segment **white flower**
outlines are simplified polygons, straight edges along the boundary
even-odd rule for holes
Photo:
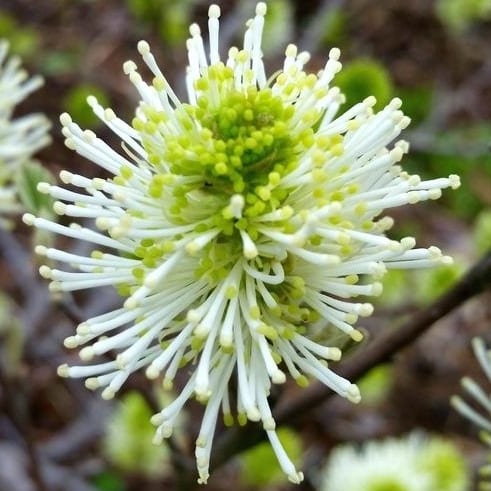
[[[85,345],[79,353],[84,362],[116,350],[116,359],[93,365],[59,367],[61,376],[84,377],[89,388],[103,388],[102,397],[112,398],[132,372],[145,366],[148,378],[163,377],[164,387],[171,387],[178,369],[186,365],[192,374],[177,398],[154,417],[157,442],[170,435],[177,416],[188,399],[195,397],[206,406],[195,448],[200,482],[207,482],[211,446],[219,412],[223,411],[225,423],[261,421],[284,471],[294,483],[302,480],[278,440],[268,398],[273,385],[285,383],[287,373],[303,386],[311,376],[356,403],[361,397],[356,386],[332,372],[326,361],[340,359],[341,351],[327,340],[317,342],[319,327],[328,323],[357,341],[363,336],[353,326],[359,317],[372,314],[372,304],[349,301],[354,296],[380,294],[382,287],[379,281],[387,267],[417,268],[449,261],[437,248],[416,249],[413,237],[395,241],[384,236],[393,220],[379,215],[387,208],[440,197],[442,188],[459,186],[457,176],[426,181],[402,171],[398,164],[409,145],[402,140],[387,148],[409,121],[399,110],[401,103],[397,98],[375,115],[372,96],[335,118],[344,96],[329,83],[340,69],[339,50],[333,49],[322,72],[308,75],[303,69],[310,56],[289,44],[282,70],[268,79],[262,62],[261,41],[266,5],[258,3],[255,17],[248,22],[242,49],[231,47],[224,62],[218,51],[220,9],[215,4],[209,8],[209,50],[205,48],[198,26],[192,24],[187,44],[189,59],[186,79],[189,103],[180,102],[162,74],[146,42],[141,41],[137,48],[155,77],[150,85],[144,82],[132,60],[123,67],[142,98],[130,127],[91,97],[87,100],[97,116],[122,139],[122,152],[115,151],[90,131],[82,131],[66,113],[61,116],[66,145],[115,176],[109,179],[90,179],[64,170],[59,177],[74,190],[42,183],[38,188],[56,198],[55,212],[72,217],[94,218],[98,232],[76,225],[66,226],[25,214],[25,223],[63,235],[92,242],[100,248],[87,258],[52,248],[37,247],[38,253],[76,268],[75,272],[42,267],[40,273],[51,281],[52,291],[71,291],[113,284],[127,298],[121,308],[84,321],[64,344],[72,348]]]
[[[37,114],[32,114],[12,119],[12,114],[15,106],[26,98],[30,93],[38,88],[42,83],[41,77],[37,76],[28,79],[25,71],[20,68],[20,60],[16,57],[7,58],[8,44],[5,40],[0,40],[0,214],[20,211],[16,201],[16,191],[11,182],[20,165],[31,157],[39,149],[49,143],[50,139],[48,135],[49,123],[43,115]]]
[[[479,409],[473,407],[458,396],[451,397],[451,405],[462,415],[471,421],[483,430],[481,434],[481,438],[491,449],[491,397],[489,393],[484,391],[474,380],[468,377],[464,377],[461,382],[464,389],[473,399]],[[477,359],[488,380],[491,382],[491,350],[488,350],[483,340],[477,337],[472,340],[472,346]],[[491,474],[491,464],[487,464],[480,469],[481,476],[488,479]],[[491,490],[491,482],[481,482],[479,490]]]
[[[322,474],[319,487],[319,491],[464,491],[468,489],[468,473],[463,458],[452,443],[437,437],[429,438],[417,432],[402,438],[390,438],[380,441],[369,441],[357,449],[354,445],[344,445],[334,449]]]
[[[474,399],[481,407],[481,411],[476,410],[467,403],[459,396],[453,396],[451,402],[454,408],[478,426],[491,433],[491,400],[489,396],[475,381],[468,377],[464,377],[461,382],[463,387]],[[487,377],[491,382],[491,352],[487,350],[483,340],[480,338],[474,338],[472,341],[472,345],[476,358]]]
[[[413,434],[404,439],[391,438],[381,441],[369,441],[359,449],[351,445],[340,446],[332,451],[322,477],[319,490],[325,491],[437,491],[431,489],[431,476],[422,472],[417,472],[417,462],[424,442],[419,435]]]

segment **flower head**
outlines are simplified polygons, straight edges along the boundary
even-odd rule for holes
[[[111,351],[118,352],[116,359],[99,364],[59,368],[62,376],[85,377],[88,388],[103,388],[102,397],[112,398],[132,372],[145,366],[148,378],[163,378],[164,387],[171,387],[179,367],[192,367],[190,379],[175,400],[154,417],[157,442],[170,435],[178,414],[188,399],[195,397],[206,406],[196,446],[196,458],[201,483],[207,480],[212,440],[220,409],[226,424],[261,421],[284,471],[294,483],[302,479],[278,441],[268,397],[274,385],[285,383],[288,374],[304,386],[312,376],[355,403],[361,398],[356,386],[332,372],[327,361],[340,359],[341,351],[328,339],[318,342],[319,327],[328,323],[356,341],[363,336],[352,324],[373,312],[370,303],[349,301],[353,297],[381,293],[380,279],[387,267],[424,267],[448,261],[437,248],[414,249],[415,239],[391,240],[384,235],[393,220],[379,215],[387,208],[440,197],[442,188],[459,186],[457,176],[423,182],[419,177],[406,174],[397,164],[409,147],[403,140],[387,148],[409,121],[399,110],[401,103],[397,98],[375,115],[372,96],[335,118],[344,97],[330,83],[340,69],[339,50],[333,49],[323,70],[313,75],[303,71],[310,55],[289,44],[282,69],[268,80],[262,60],[261,41],[266,5],[258,3],[255,17],[248,22],[242,50],[232,47],[223,62],[218,48],[220,7],[212,5],[209,10],[209,49],[205,48],[198,26],[192,24],[187,44],[189,59],[186,80],[189,102],[179,101],[157,64],[147,43],[141,40],[137,48],[154,76],[152,84],[145,83],[131,60],[123,67],[142,98],[130,127],[91,97],[87,100],[96,114],[121,138],[123,150],[117,153],[90,131],[84,131],[65,113],[61,118],[66,145],[112,174],[110,179],[90,179],[64,170],[59,177],[78,191],[42,183],[38,188],[56,198],[55,211],[71,217],[94,218],[98,232],[77,225],[65,226],[26,214],[24,222],[70,237],[89,241],[99,247],[87,258],[52,248],[38,247],[36,252],[76,268],[76,272],[41,267],[41,275],[51,280],[52,291],[70,291],[113,284],[126,299],[121,308],[87,320],[64,343],[69,347],[83,346],[79,354],[85,362]]]
[[[22,101],[42,84],[42,79],[37,76],[28,79],[25,71],[20,68],[20,60],[16,57],[7,58],[8,50],[8,43],[0,39],[0,215],[20,210],[16,201],[16,189],[12,184],[12,180],[22,163],[30,159],[34,153],[49,142],[48,130],[50,125],[44,116],[39,114],[32,114],[13,119],[12,114],[16,105]]]
[[[420,434],[415,433],[403,438],[391,438],[381,441],[369,441],[358,449],[351,445],[345,445],[334,449],[324,470],[319,489],[325,491],[465,491],[468,487],[467,471],[462,458],[453,445],[438,438],[427,438]]]

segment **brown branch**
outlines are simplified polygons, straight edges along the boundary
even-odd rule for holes
[[[413,314],[411,319],[396,330],[387,330],[346,362],[340,363],[336,371],[340,375],[351,380],[357,380],[372,368],[381,363],[389,360],[397,353],[415,340],[439,320],[471,298],[483,292],[491,286],[491,251],[490,251],[466,273],[457,284],[426,308]],[[214,446],[213,459],[211,463],[211,468],[216,469],[225,463],[233,456],[261,442],[265,437],[265,433],[260,426],[249,424],[245,427],[232,429],[224,434]],[[290,423],[322,403],[334,394],[331,390],[319,383],[315,383],[308,388],[300,392],[298,396],[279,405],[274,411],[274,416],[278,425]]]

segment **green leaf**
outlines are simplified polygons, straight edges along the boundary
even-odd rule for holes
[[[393,380],[393,369],[391,365],[385,364],[381,364],[372,369],[357,382],[362,398],[362,403],[369,405],[376,405],[384,401],[391,388]]]
[[[25,210],[36,215],[52,215],[52,209],[53,201],[50,196],[39,192],[37,188],[38,183],[45,182],[54,183],[55,179],[49,171],[37,162],[29,161],[22,164],[15,180],[18,192],[19,198]]]
[[[474,23],[485,20],[491,19],[491,0],[438,0],[436,3],[436,12],[443,24],[450,30],[459,33],[467,28]]]
[[[395,269],[389,269],[383,278],[383,290],[381,295],[374,300],[374,303],[388,307],[398,305],[408,300],[408,295],[411,291],[411,286],[408,277],[409,273],[406,271]],[[409,296],[409,300],[413,297]]]
[[[8,39],[15,31],[17,27],[17,24],[14,18],[6,12],[0,12],[0,37]]]
[[[87,102],[87,97],[91,95],[94,96],[103,107],[107,107],[109,104],[108,98],[105,92],[99,88],[90,84],[80,84],[70,90],[64,98],[62,104],[66,112],[68,112],[77,123],[84,127],[95,127],[101,123],[98,117],[93,113],[92,109]]]
[[[392,83],[389,75],[385,68],[379,63],[374,60],[367,58],[362,58],[347,64],[336,76],[334,80],[334,85],[337,85],[346,96],[346,102],[344,107],[350,107],[361,101],[369,96],[374,96],[377,100],[375,107],[376,111],[382,109],[391,99],[393,90]]]
[[[60,51],[52,51],[43,55],[39,64],[39,69],[42,74],[49,76],[56,76],[65,75],[77,71],[81,55],[76,50],[66,50]]]
[[[24,59],[29,58],[33,56],[39,44],[39,35],[35,30],[28,27],[23,27],[19,26],[15,18],[5,12],[0,11],[0,38],[4,38],[8,41],[10,46],[9,51],[14,54],[21,56]]]
[[[327,47],[346,45],[347,31],[346,27],[347,23],[347,16],[345,12],[342,8],[330,8],[325,12],[323,22],[323,35],[320,43]]]
[[[138,392],[129,392],[122,397],[111,418],[103,443],[103,450],[108,459],[117,467],[127,472],[137,472],[151,476],[160,476],[169,471],[169,455],[168,447],[164,445],[157,446],[151,443],[156,429],[150,422],[152,412],[144,398]]]
[[[92,479],[92,481],[98,490],[103,491],[125,491],[126,487],[121,477],[113,473],[108,472],[104,472],[99,474]]]
[[[473,240],[476,251],[480,254],[483,254],[491,248],[491,209],[486,209],[481,212],[478,216],[474,225]]]
[[[289,41],[293,36],[293,12],[292,3],[287,0],[276,0],[268,2],[267,19],[264,26],[263,39],[262,43],[265,56],[272,55],[284,50]]]
[[[270,485],[275,485],[287,482],[287,478],[281,469],[269,442],[265,442],[256,446],[242,455],[242,463],[243,467],[241,475],[241,479],[246,485],[255,486],[260,489]],[[277,432],[279,438],[286,452],[294,464],[298,467],[301,463],[303,450],[301,440],[297,433],[288,428],[280,428]]]
[[[416,300],[423,305],[427,304],[448,290],[462,275],[465,268],[462,263],[455,259],[453,264],[437,266],[433,268],[419,270],[413,272],[415,278],[414,285],[420,285],[414,290],[416,294]]]
[[[409,116],[411,119],[411,128],[415,128],[418,123],[422,123],[428,116],[428,114],[432,106],[432,100],[434,96],[433,90],[429,87],[423,86],[418,86],[414,87],[397,87],[397,93],[403,102],[402,109],[405,115]]]

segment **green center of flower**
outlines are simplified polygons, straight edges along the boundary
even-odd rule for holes
[[[286,202],[290,194],[298,185],[291,176],[306,157],[323,164],[327,147],[334,152],[340,145],[340,139],[318,135],[314,131],[323,112],[314,106],[304,109],[297,107],[295,94],[303,87],[285,86],[284,77],[279,75],[276,84],[282,90],[275,93],[271,87],[259,88],[252,83],[245,89],[238,89],[235,70],[218,63],[209,67],[206,73],[194,83],[195,99],[192,104],[182,104],[173,109],[158,111],[146,104],[141,107],[142,115],[134,119],[133,126],[138,132],[154,173],[148,184],[148,195],[162,204],[162,212],[169,222],[178,226],[194,225],[193,232],[203,235],[218,233],[204,247],[193,242],[187,244],[186,251],[192,255],[200,254],[196,277],[208,277],[211,283],[216,283],[226,276],[237,259],[244,256],[248,259],[256,258],[255,245],[248,251],[244,241],[257,242],[260,237],[259,229],[265,215],[275,212],[274,229],[287,233],[296,232],[290,220],[294,211]],[[170,252],[169,246],[177,237],[171,237],[167,244],[147,239],[135,253],[150,268]],[[320,186],[326,177],[320,167],[312,180]],[[305,75],[303,86],[310,87],[317,81],[315,76]],[[270,258],[261,257],[262,267],[271,269]],[[163,82],[156,79],[153,85],[161,91]],[[129,177],[122,172],[118,179]],[[330,200],[321,193],[319,199]],[[284,177],[290,179],[285,186]],[[242,77],[249,77],[246,70]]]
[[[205,184],[217,191],[229,196],[234,193],[254,193],[260,198],[267,198],[268,194],[263,187],[275,183],[293,158],[295,142],[288,130],[288,124],[293,113],[292,106],[284,107],[280,99],[273,96],[270,89],[257,90],[252,88],[246,93],[234,91],[227,95],[216,110],[198,110],[196,116],[202,127],[205,139],[204,143],[209,150],[200,163],[205,175]]]
[[[367,490],[372,491],[408,491],[408,488],[400,482],[396,480],[388,479],[387,478],[368,485]]]
[[[292,104],[287,104],[268,87],[261,89],[251,86],[245,91],[238,91],[234,85],[234,71],[219,63],[210,67],[206,75],[199,79],[195,85],[197,100],[195,105],[183,104],[171,114],[146,107],[143,108],[147,121],[136,119],[133,124],[142,136],[142,142],[156,171],[149,185],[149,196],[165,200],[165,213],[172,222],[178,224],[192,223],[215,216],[214,226],[221,226],[226,234],[232,234],[231,224],[217,222],[232,221],[233,215],[227,208],[233,195],[240,194],[246,199],[241,215],[246,219],[278,208],[287,196],[287,190],[277,187],[282,177],[293,170],[298,164],[297,156],[311,146],[314,140],[312,128],[304,125],[298,130],[293,130],[292,119],[296,111]],[[315,114],[313,124],[321,114]],[[244,223],[235,224],[240,228]]]

